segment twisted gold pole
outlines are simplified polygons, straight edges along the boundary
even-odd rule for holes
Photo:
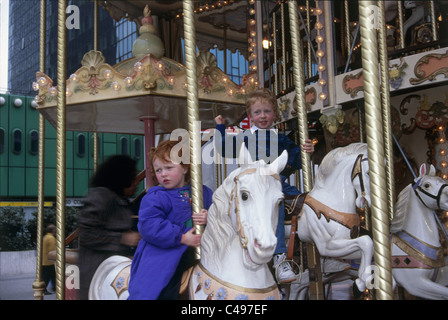
[[[385,300],[393,298],[392,279],[390,264],[389,223],[389,218],[387,213],[385,171],[384,168],[384,157],[382,123],[381,105],[379,95],[379,80],[377,44],[377,35],[376,26],[371,22],[375,17],[375,1],[359,1],[360,25],[362,49],[362,61],[364,81],[364,87],[367,143],[368,145],[371,197],[372,231],[374,246],[374,259],[378,271],[375,275],[379,285],[376,294],[378,299]]]
[[[274,69],[275,67],[274,74],[274,94],[276,95],[278,94],[278,90],[279,84],[278,85],[279,80],[278,75],[280,74],[279,69],[279,64],[277,60],[277,36],[276,17],[276,12],[272,12],[273,35],[274,61]]]
[[[185,55],[186,64],[187,92],[188,122],[190,145],[190,156],[191,162],[190,166],[191,178],[191,188],[192,208],[193,212],[199,212],[203,207],[202,180],[201,157],[201,137],[200,133],[201,127],[199,119],[198,91],[197,87],[196,64],[196,34],[194,18],[194,0],[183,1],[184,19]],[[203,234],[203,226],[195,225],[196,233]],[[200,250],[198,246],[196,253],[196,258],[200,260]]]
[[[57,85],[58,89],[57,98],[57,153],[56,176],[56,298],[63,301],[65,297],[65,186],[66,152],[65,144],[66,138],[66,59],[66,28],[65,24],[66,18],[66,0],[58,0],[58,7],[57,58]]]
[[[93,46],[95,51],[98,51],[98,0],[94,0],[94,46]],[[94,170],[95,172],[98,166],[98,143],[99,145],[98,137],[98,133],[95,131],[93,134],[93,164]]]
[[[435,10],[435,4],[433,0],[431,0],[430,3],[430,10],[431,24],[433,35],[433,41],[437,41],[439,37],[438,38],[437,27],[437,20]]]
[[[298,108],[298,126],[300,145],[303,145],[308,137],[308,131],[305,92],[305,78],[303,52],[302,43],[300,37],[298,17],[298,5],[296,1],[290,1],[288,4],[290,24],[291,34],[291,42],[293,62],[293,71],[295,89]],[[311,272],[315,277],[310,277],[310,285],[311,299],[316,300],[323,300],[323,291],[321,270],[319,253],[317,251],[314,244],[308,243],[307,246],[308,266]],[[302,148],[301,153],[303,176],[303,184],[304,188],[303,192],[307,192],[312,189],[311,166],[310,156]]]
[[[35,300],[43,300],[44,297],[45,283],[42,279],[42,249],[43,231],[44,223],[43,225],[44,207],[44,178],[45,140],[45,119],[41,113],[39,113],[39,144],[38,167],[38,201],[37,224],[36,255],[36,278],[33,284],[34,294]],[[45,72],[45,56],[46,34],[46,0],[41,0],[40,5],[40,23],[39,68],[41,72]]]
[[[347,60],[350,55],[351,48],[350,31],[350,25],[349,6],[349,0],[344,0],[344,14],[345,20],[344,18],[345,26],[345,37],[347,52],[346,54]]]
[[[381,77],[381,95],[383,119],[384,141],[384,148],[386,160],[386,182],[387,186],[389,219],[392,220],[395,200],[394,173],[394,165],[393,148],[391,115],[390,108],[389,72],[389,64],[387,52],[386,33],[385,8],[384,1],[378,1],[379,10],[378,12],[379,30],[378,34]]]
[[[310,35],[307,44],[307,62],[308,60],[307,69],[307,74],[308,78],[312,78],[312,59],[311,44],[312,46],[311,37],[311,24],[310,9],[310,5],[309,0],[306,0],[306,27],[308,31],[308,35]]]
[[[400,44],[399,48],[402,49],[405,47],[405,36],[403,33],[404,27],[403,6],[401,1],[399,0],[397,0],[398,14],[398,22],[400,33]]]
[[[286,78],[286,62],[287,64],[286,57],[286,53],[285,32],[285,26],[284,7],[284,3],[282,0],[281,5],[281,23],[282,31],[281,29],[282,49],[282,75],[281,80],[282,78],[282,85],[281,90],[282,92],[287,89]]]

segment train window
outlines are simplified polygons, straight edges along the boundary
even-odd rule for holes
[[[79,133],[77,136],[77,147],[76,145],[77,150],[76,151],[78,156],[80,157],[84,157],[86,153],[86,138],[84,133]]]
[[[22,150],[22,131],[19,129],[15,129],[14,128],[12,137],[13,139],[12,148],[13,146],[12,152],[16,154],[20,154]]]
[[[3,153],[5,149],[5,130],[2,128],[0,128],[0,153]]]
[[[136,159],[140,159],[141,157],[142,150],[141,149],[141,142],[140,138],[134,138],[134,158]]]
[[[128,153],[128,139],[126,137],[122,137],[121,136],[120,141],[121,154],[127,155]]]
[[[30,148],[29,150],[30,154],[35,155],[37,155],[39,150],[38,151],[39,145],[39,135],[37,130],[32,130],[29,132],[30,138]]]

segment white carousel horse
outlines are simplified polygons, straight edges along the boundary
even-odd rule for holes
[[[129,296],[128,289],[130,270],[132,260],[126,257],[115,255],[103,261],[97,269],[91,282],[89,290],[89,300],[127,300],[128,296]]]
[[[448,299],[447,277],[448,269],[445,263],[436,220],[434,216],[434,210],[448,210],[448,185],[439,177],[435,175],[435,168],[431,165],[428,173],[424,163],[420,168],[420,175],[399,194],[390,230],[392,234],[392,273],[394,280],[411,294],[418,297],[429,299]]]
[[[370,203],[369,169],[367,159],[367,145],[363,143],[354,143],[345,147],[332,150],[324,157],[316,175],[314,187],[306,196],[302,210],[299,215],[297,223],[297,234],[301,241],[314,243],[320,255],[324,257],[348,259],[360,259],[358,278],[354,281],[362,293],[366,287],[366,283],[371,275],[370,266],[373,254],[373,242],[369,236],[359,236],[360,219],[355,208],[361,208]]]
[[[201,256],[200,263],[195,266],[190,281],[189,290],[191,299],[237,299],[246,300],[279,299],[280,297],[276,282],[267,264],[272,259],[277,241],[275,234],[277,223],[279,205],[283,198],[279,174],[286,164],[287,158],[286,151],[271,164],[266,164],[263,160],[252,162],[244,144],[239,152],[249,158],[249,162],[240,166],[229,175],[215,192],[213,198],[213,203],[208,212],[207,224],[201,240]],[[239,163],[242,163],[240,155]]]
[[[274,278],[267,265],[273,256],[277,241],[275,234],[278,218],[279,203],[284,199],[279,174],[287,163],[287,152],[283,152],[272,164],[266,164],[263,160],[252,162],[246,148],[242,145],[239,159],[240,167],[232,172],[214,193],[212,206],[208,210],[207,226],[201,239],[201,260],[192,271],[189,287],[190,299],[280,299],[280,294]],[[126,299],[128,295],[129,271],[131,260],[123,257],[114,256],[105,260],[96,271],[90,287],[89,299]]]

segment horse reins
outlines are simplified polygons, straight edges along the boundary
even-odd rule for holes
[[[359,154],[356,159],[354,166],[353,165],[351,177],[352,181],[357,177],[355,176],[359,176],[360,183],[361,187],[361,194],[364,198],[366,194],[365,190],[364,181],[362,174],[362,162],[364,161],[368,161],[368,159],[367,158],[363,159],[363,154]]]
[[[231,204],[234,197],[235,199],[235,213],[237,221],[237,231],[240,237],[240,241],[244,249],[247,249],[248,239],[246,235],[245,234],[244,229],[241,222],[239,211],[239,199],[237,195],[236,195],[238,191],[238,179],[245,174],[254,173],[258,170],[255,168],[250,168],[243,171],[234,177],[234,180],[235,186],[230,195],[229,204],[228,214],[230,218],[230,212]],[[280,177],[277,173],[272,173],[269,175],[280,181]]]
[[[423,204],[428,208],[429,208],[427,204],[423,200],[417,190],[431,198],[436,200],[438,208],[441,209],[440,206],[440,199],[444,188],[448,186],[448,184],[443,184],[439,190],[437,196],[431,194],[423,189],[420,185],[422,178],[419,178],[416,183],[414,180],[412,183],[412,187],[416,195]]]

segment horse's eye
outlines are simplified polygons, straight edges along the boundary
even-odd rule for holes
[[[247,192],[243,192],[241,195],[242,200],[244,201],[248,200],[249,196],[249,195]]]
[[[424,188],[428,189],[428,187],[429,189],[431,185],[430,184],[430,183],[425,183],[424,186]]]

